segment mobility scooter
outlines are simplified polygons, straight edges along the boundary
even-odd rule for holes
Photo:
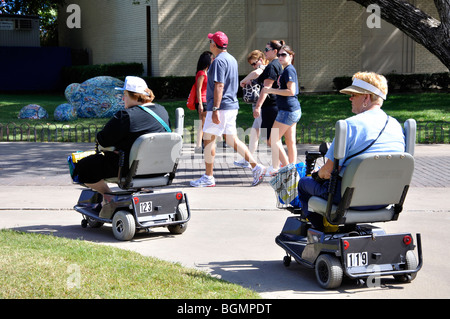
[[[414,170],[414,152],[416,128],[415,120],[410,119],[405,122],[406,150],[402,153],[364,153],[353,158],[343,174],[341,187],[342,199],[338,205],[332,203],[336,182],[339,177],[338,168],[339,161],[335,160],[329,190],[328,201],[318,197],[311,197],[308,203],[309,210],[324,216],[324,224],[332,226],[333,230],[317,231],[302,214],[301,208],[293,206],[293,198],[287,198],[289,194],[296,196],[292,190],[296,188],[297,181],[290,185],[286,185],[286,180],[292,182],[292,178],[278,176],[271,180],[277,196],[279,208],[288,209],[295,216],[288,217],[281,232],[276,238],[276,243],[285,250],[284,265],[289,267],[292,257],[300,264],[315,270],[316,278],[320,286],[326,289],[338,288],[341,284],[344,276],[356,280],[358,284],[372,285],[372,280],[381,276],[392,276],[400,282],[409,282],[413,280],[422,266],[421,234],[416,235],[416,246],[410,233],[386,234],[384,230],[370,223],[394,221],[399,218]],[[345,154],[347,128],[345,120],[341,120],[336,123],[334,158],[341,159]],[[318,156],[306,153],[306,166],[309,171]],[[355,210],[355,206],[387,206],[383,208],[374,210]],[[418,263],[414,252],[417,244]],[[323,155],[326,153],[314,152]]]
[[[80,225],[84,228],[88,226],[95,228],[101,227],[105,223],[112,223],[112,230],[115,237],[119,240],[131,240],[137,231],[147,230],[154,227],[167,227],[171,234],[181,234],[186,230],[190,215],[189,205],[187,195],[179,191],[163,192],[152,188],[170,185],[175,176],[178,163],[181,155],[183,141],[184,111],[181,107],[176,112],[176,128],[174,132],[144,134],[135,141],[131,149],[129,157],[129,172],[124,175],[119,167],[118,178],[105,180],[110,183],[117,183],[120,189],[113,189],[113,192],[103,196],[95,191],[90,189],[83,190],[74,209],[84,217]]]

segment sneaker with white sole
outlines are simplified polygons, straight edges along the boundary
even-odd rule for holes
[[[252,169],[253,177],[253,181],[252,186],[256,186],[261,183],[264,179],[266,171],[266,168],[263,166],[259,164],[258,164]]]
[[[268,177],[273,177],[277,175],[278,174],[278,170],[275,170],[272,165],[266,170],[266,172],[265,176]]]
[[[246,168],[251,168],[251,167],[250,163],[243,158],[239,161],[234,161],[234,165],[239,167]]]
[[[215,185],[215,179],[213,176],[203,175],[202,177],[194,181],[190,181],[190,185],[193,187],[214,187]]]

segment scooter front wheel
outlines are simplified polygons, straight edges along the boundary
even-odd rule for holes
[[[93,218],[83,215],[84,218],[81,223],[82,227],[82,228],[86,228],[88,225],[92,228],[98,228],[102,227],[104,223],[98,221]]]
[[[112,227],[113,233],[117,240],[126,241],[130,240],[134,237],[136,229],[136,225],[135,220],[133,216],[130,212],[126,211],[119,211],[114,214],[112,222]]]

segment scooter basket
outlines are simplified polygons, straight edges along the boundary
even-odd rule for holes
[[[298,196],[298,191],[297,189],[299,180],[304,174],[306,168],[304,163],[299,163],[295,165],[291,164],[286,166],[279,170],[278,174],[270,180],[270,184],[275,192],[277,203],[277,208],[301,207],[301,205]]]

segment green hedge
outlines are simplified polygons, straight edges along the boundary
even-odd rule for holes
[[[143,67],[142,63],[115,63],[113,64],[88,65],[65,67],[63,70],[63,77],[64,85],[66,86],[72,83],[81,83],[91,78],[99,76],[111,76],[123,80],[129,75],[141,76],[147,83],[149,87],[154,93],[157,99],[187,99],[196,76],[183,76],[153,77],[142,77]],[[245,76],[240,76],[240,80]],[[239,91],[240,96],[243,94]]]
[[[125,63],[120,63],[93,65],[86,65],[66,67],[62,70],[62,76],[65,86],[66,86],[72,83],[81,83],[91,78],[99,76],[111,76],[119,79],[124,80],[126,76],[131,75],[140,76],[146,81],[148,85],[153,91],[158,99],[166,98],[186,98],[186,99],[195,80],[195,76],[179,77],[142,77],[143,72],[143,67],[142,63]]]
[[[450,91],[450,72],[444,72],[442,73],[409,74],[397,74],[393,73],[384,75],[388,81],[388,88],[389,92],[396,92],[415,91],[420,90],[424,91],[433,90],[440,90],[446,92]],[[334,89],[338,91],[352,84],[352,78],[349,76],[335,77],[333,80]]]
[[[155,96],[158,100],[163,99],[183,98],[187,98],[193,85],[195,81],[195,76],[190,76],[180,77],[171,76],[167,77],[142,77],[147,83],[148,87],[154,92]]]
[[[123,78],[128,75],[141,76],[144,70],[142,63],[126,63],[123,62],[119,63],[106,64],[92,65],[86,65],[66,67],[62,69],[62,78],[66,86],[72,83],[81,83],[91,78],[99,76],[110,76],[119,78]]]
[[[156,99],[187,99],[191,89],[195,81],[195,76],[186,76],[182,77],[171,76],[167,77],[142,77],[147,83],[149,87],[154,92]],[[242,97],[242,91],[240,86],[238,92],[238,97]],[[244,75],[239,76],[239,81],[243,79],[246,76]]]

